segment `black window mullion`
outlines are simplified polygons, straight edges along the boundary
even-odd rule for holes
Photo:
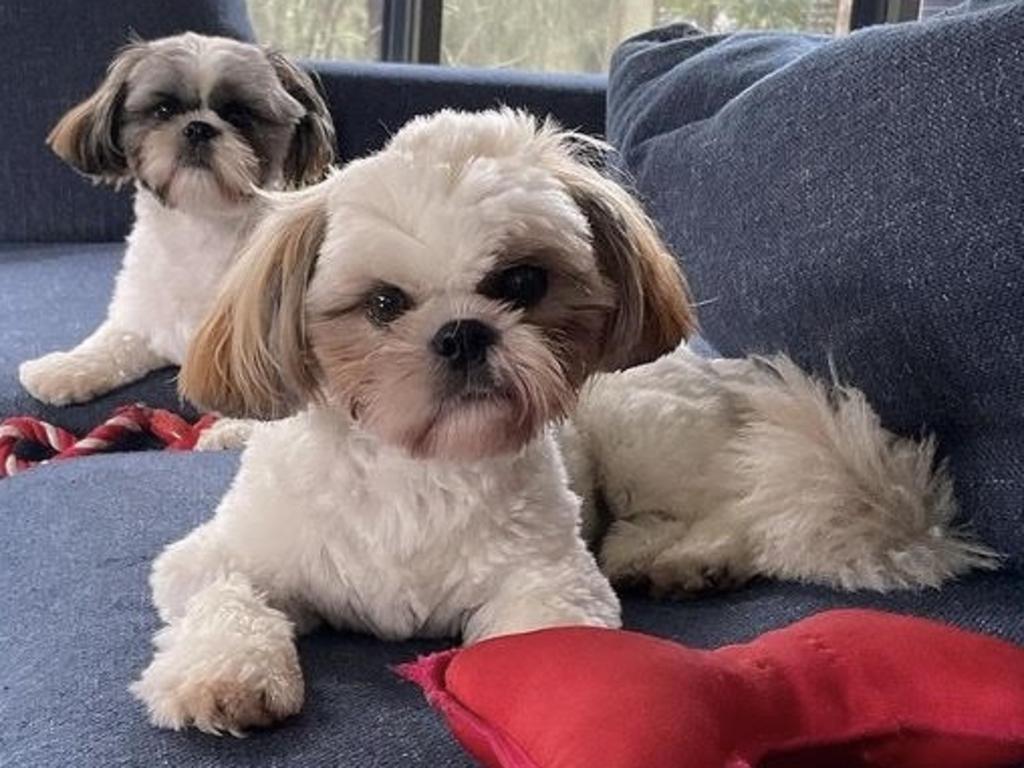
[[[383,0],[383,12],[381,38],[381,57],[382,61],[438,64],[440,60],[441,27],[443,10],[443,0]]]
[[[877,24],[909,21],[917,19],[920,11],[920,0],[852,0],[851,6],[850,29],[853,30]]]

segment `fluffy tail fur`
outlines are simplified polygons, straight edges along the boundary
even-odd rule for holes
[[[597,378],[586,391],[563,441],[567,466],[588,512],[597,508],[597,497],[606,503],[611,522],[598,546],[599,559],[612,580],[649,582],[657,592],[689,591],[739,582],[756,575],[823,584],[848,590],[932,587],[973,568],[996,568],[999,556],[954,525],[957,509],[950,472],[936,461],[934,441],[902,439],[885,430],[861,391],[811,378],[785,356],[729,361],[706,361],[682,349],[650,365]],[[600,529],[585,518],[584,531]]]
[[[755,380],[731,385],[741,422],[726,450],[746,491],[735,502],[735,515],[746,524],[756,571],[770,576],[823,583],[850,590],[864,588],[879,590],[920,586],[936,587],[945,580],[975,568],[993,568],[998,562],[996,554],[953,526],[958,509],[947,464],[936,462],[934,438],[917,441],[896,436],[886,430],[860,390],[838,384],[830,386],[805,374],[786,355],[751,360],[762,372]]]

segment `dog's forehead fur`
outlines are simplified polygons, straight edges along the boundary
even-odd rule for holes
[[[327,195],[328,227],[311,296],[325,303],[327,290],[362,289],[370,282],[391,282],[412,293],[471,292],[498,260],[514,260],[536,247],[555,252],[567,267],[584,274],[594,269],[588,222],[548,164],[546,138],[527,120],[495,119],[494,112],[455,119],[447,112],[414,121],[376,155],[351,164],[331,178]]]
[[[145,43],[145,53],[129,74],[126,105],[130,110],[149,107],[154,94],[173,95],[186,105],[195,108],[202,105],[215,107],[230,101],[240,101],[260,108],[264,116],[286,123],[294,123],[302,117],[304,109],[282,86],[270,61],[260,47],[227,38],[203,36],[190,33]]]

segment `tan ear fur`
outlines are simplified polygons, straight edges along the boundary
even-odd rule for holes
[[[696,319],[686,280],[653,223],[636,200],[620,185],[595,169],[593,156],[606,147],[596,140],[570,133],[557,134],[563,158],[556,162],[555,171],[587,219],[591,229],[594,251],[602,272],[616,292],[616,306],[606,326],[603,356],[598,363],[601,370],[617,370],[649,362],[673,350],[696,330]]]
[[[313,186],[305,191],[277,195],[270,204],[272,208],[253,231],[227,276],[216,303],[192,341],[179,376],[179,392],[198,406],[230,415],[261,418],[286,416],[317,395],[316,367],[307,350],[305,312],[306,291],[326,229],[326,213],[321,189]]]
[[[51,131],[47,138],[47,144],[63,160],[82,173],[100,181],[117,184],[129,177],[127,162],[119,141],[120,110],[123,104],[128,76],[135,65],[145,54],[147,46],[145,42],[135,42],[121,49],[109,66],[104,80],[91,96],[68,111]]]
[[[291,188],[300,188],[317,182],[324,178],[334,161],[336,137],[335,130],[329,108],[318,87],[318,80],[282,53],[267,48],[266,54],[285,90],[305,108],[306,112],[298,124],[284,164],[285,183]]]

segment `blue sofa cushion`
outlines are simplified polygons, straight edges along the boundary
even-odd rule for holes
[[[509,70],[331,61],[314,61],[305,63],[318,74],[336,122],[340,159],[347,160],[363,156],[378,149],[412,117],[446,108],[479,111],[503,104],[525,109],[541,117],[551,115],[565,127],[593,135],[604,135],[606,77],[599,75],[546,74]]]
[[[195,411],[181,401],[176,392],[176,369],[169,368],[154,372],[144,379],[84,404],[65,407],[51,407],[37,401],[25,392],[17,378],[19,363],[52,351],[70,349],[92,332],[104,318],[124,249],[122,244],[65,244],[20,245],[0,244],[0,305],[3,309],[3,329],[0,333],[0,421],[11,416],[34,416],[79,433],[84,433],[109,416],[118,405],[141,402],[154,407],[168,408],[193,419]]]
[[[116,240],[126,234],[130,211],[129,192],[117,194],[107,188],[94,188],[61,162],[43,143],[47,134],[65,111],[89,95],[100,82],[113,55],[134,33],[148,39],[190,30],[247,39],[253,36],[244,0],[189,0],[185,2],[142,0],[121,3],[72,0],[47,0],[43,2],[0,2],[0,50],[4,50],[4,72],[0,82],[0,207],[0,241]]]
[[[4,534],[0,539],[0,679],[4,716],[0,720],[0,763],[24,768],[72,765],[87,768],[116,765],[216,766],[220,765],[333,766],[344,768],[471,765],[415,688],[392,675],[388,666],[447,645],[443,642],[388,643],[364,636],[324,630],[299,641],[308,694],[302,713],[282,726],[241,740],[153,729],[126,688],[151,658],[150,638],[159,623],[149,601],[147,578],[152,558],[166,545],[209,517],[237,467],[236,454],[170,454],[140,453],[90,457],[37,468],[0,482]],[[625,600],[627,626],[704,648],[745,640],[763,631],[831,607],[870,606],[938,618],[1024,643],[1024,575],[982,574],[941,590],[885,596],[840,594],[824,589],[764,582],[738,592],[681,603]]]
[[[1024,562],[1024,198],[1024,2],[980,4],[979,12],[947,15],[924,22],[872,28],[837,40],[793,34],[702,35],[689,26],[668,27],[627,41],[613,60],[608,99],[609,135],[692,280],[706,336],[727,357],[754,351],[789,350],[800,363],[828,377],[832,359],[841,378],[864,389],[890,428],[909,435],[932,429],[950,457],[964,514],[986,540]]]

